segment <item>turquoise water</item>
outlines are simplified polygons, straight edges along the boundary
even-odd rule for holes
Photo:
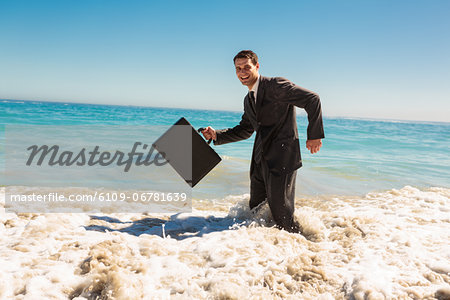
[[[434,186],[450,188],[450,123],[435,123],[369,120],[338,118],[324,118],[325,133],[326,137],[323,141],[323,148],[318,154],[312,155],[308,153],[305,144],[307,120],[304,116],[298,116],[298,123],[304,167],[299,171],[297,180],[298,194],[347,194],[351,195],[402,187],[408,185],[423,188]],[[7,124],[60,125],[171,125],[183,116],[196,128],[210,125],[217,129],[235,126],[239,121],[242,113],[238,112],[144,107],[59,103],[31,101],[0,100],[1,148],[1,161],[4,162],[4,131]],[[216,147],[213,148],[223,157],[222,163],[193,190],[197,196],[206,198],[223,197],[230,194],[242,194],[248,192],[248,174],[253,137],[248,140]]]

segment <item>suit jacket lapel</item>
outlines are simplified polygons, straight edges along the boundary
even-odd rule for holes
[[[256,120],[256,116],[255,105],[252,101],[249,96],[249,94],[248,93],[245,97],[246,106],[247,108],[247,112],[252,119]]]
[[[262,104],[264,97],[264,92],[265,88],[264,88],[266,80],[267,80],[266,77],[262,76],[260,76],[260,80],[257,93],[256,106],[255,111],[256,109],[256,118],[259,123],[260,119],[260,115],[259,113],[261,110]]]

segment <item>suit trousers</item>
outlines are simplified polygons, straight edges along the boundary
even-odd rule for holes
[[[257,206],[267,199],[273,218],[279,228],[284,229],[290,232],[299,232],[300,230],[298,223],[294,221],[295,199],[295,185],[297,169],[287,174],[277,175],[270,172],[267,163],[263,158],[258,163],[253,161],[250,173],[250,200],[249,204],[251,209]]]

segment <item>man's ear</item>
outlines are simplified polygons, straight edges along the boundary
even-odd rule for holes
[[[259,70],[259,62],[257,62],[256,67],[257,70]]]

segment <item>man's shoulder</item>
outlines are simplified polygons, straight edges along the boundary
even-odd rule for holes
[[[259,82],[263,82],[263,86],[264,85],[267,87],[278,87],[286,85],[295,85],[294,83],[284,77],[279,77],[281,76],[275,77],[271,77],[261,76],[261,81]]]
[[[288,82],[291,83],[291,81],[284,77],[278,76],[276,77],[260,76],[261,80],[261,82],[277,84],[282,83]]]

